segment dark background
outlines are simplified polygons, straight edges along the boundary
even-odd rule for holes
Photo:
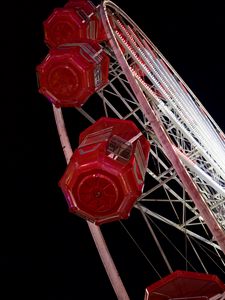
[[[1,24],[2,76],[1,99],[2,103],[1,118],[1,146],[3,153],[1,157],[2,173],[2,184],[0,230],[1,245],[0,250],[0,299],[46,299],[50,300],[95,299],[103,299],[112,300],[116,298],[108,280],[85,221],[68,213],[66,202],[57,184],[65,168],[65,163],[56,130],[51,106],[47,100],[37,92],[35,68],[47,54],[48,50],[44,44],[42,23],[55,7],[63,6],[66,1],[53,0],[12,1],[3,7]],[[171,1],[135,1],[117,0],[116,2],[146,33],[190,87],[224,131],[224,73],[225,67],[224,48],[225,34],[224,1],[209,2],[192,0],[179,2]],[[152,271],[143,260],[139,263],[137,259],[139,254],[118,224],[104,226],[108,233],[108,242],[132,300],[143,299],[144,287],[152,281]],[[136,229],[141,235],[142,227],[136,223],[136,212],[131,215]],[[78,134],[74,127],[74,135]]]

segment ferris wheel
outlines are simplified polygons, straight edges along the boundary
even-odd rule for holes
[[[107,223],[119,221],[126,231],[130,234],[121,219],[132,218],[131,209],[137,209],[139,219],[134,222],[143,222],[146,230],[143,234],[146,240],[149,239],[159,253],[166,270],[162,276],[167,278],[146,290],[145,299],[190,299],[184,296],[195,297],[206,296],[210,299],[225,299],[225,286],[204,274],[224,275],[225,255],[225,135],[198,99],[156,47],[127,14],[111,1],[105,1],[96,8],[90,1],[71,0],[62,8],[56,9],[45,22],[45,41],[50,49],[49,53],[37,69],[39,81],[39,91],[52,103],[57,127],[65,156],[68,165],[59,183],[67,201],[70,211],[86,219],[105,267],[118,299],[129,299],[128,294],[118,274],[100,229]],[[63,115],[64,107],[73,107],[87,126],[80,134],[78,147],[72,150]],[[193,290],[184,287],[181,295],[173,288],[175,294],[169,295],[174,278],[182,278],[193,286]],[[196,291],[200,289],[194,282],[201,279],[202,283],[208,280],[214,288],[199,295]],[[173,249],[181,263],[179,268],[185,272],[177,273],[167,248]],[[139,250],[149,257],[148,262],[153,271],[160,277],[160,273],[151,261],[151,255]],[[183,245],[177,241],[177,236],[183,236]]]

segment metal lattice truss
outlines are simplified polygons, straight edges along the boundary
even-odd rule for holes
[[[119,41],[129,54],[146,78],[141,78],[133,68],[132,72],[138,81],[141,88],[154,107],[157,114],[164,125],[166,130],[175,146],[179,157],[187,168],[208,204],[218,219],[219,223],[225,228],[225,164],[225,146],[222,133],[195,96],[189,92],[183,83],[153,48],[141,41],[130,27],[118,21],[118,27],[122,33],[116,31]]]
[[[206,246],[211,246],[221,264],[225,265],[223,255],[218,252],[220,248],[216,241],[214,240],[203,219],[200,215],[193,202],[187,194],[174,168],[165,155],[163,149],[152,130],[150,125],[142,111],[141,107],[134,94],[120,66],[108,47],[104,50],[110,55],[111,60],[108,85],[98,92],[99,98],[97,103],[99,111],[104,110],[105,116],[132,120],[139,128],[148,139],[151,146],[149,165],[145,178],[145,187],[142,195],[138,200],[136,207],[149,218],[152,218],[173,227],[186,234],[190,237],[190,244],[193,238]],[[160,117],[176,147],[188,155],[188,159],[192,161],[197,157],[196,147],[187,139],[179,129],[173,130],[173,126],[171,120],[166,116],[162,114],[160,110],[156,110]],[[210,199],[208,203],[215,212],[219,223],[223,220],[218,212],[219,202],[222,207],[223,196],[217,192],[204,178],[200,177],[198,173],[188,168],[188,169],[199,188],[205,199]],[[82,108],[78,109],[92,124],[96,121],[96,112],[91,109],[86,103]],[[203,170],[200,163],[199,168]],[[129,54],[125,56],[129,59]]]
[[[161,120],[176,149],[179,156],[193,178],[205,200],[221,225],[225,228],[225,159],[225,150],[224,135],[217,125],[199,101],[151,42],[143,37],[138,31],[131,27],[131,24],[127,24],[121,16],[116,15],[113,22],[114,31],[117,39],[122,48],[127,52],[126,59],[141,89],[154,107],[156,113]],[[112,11],[111,17],[114,15]]]
[[[109,7],[107,13],[116,39],[128,66],[140,89],[148,101],[170,140],[179,158],[182,162],[208,207],[220,226],[225,230],[225,153],[224,134],[199,101],[157,49],[137,27],[132,25],[132,21],[128,22],[121,12],[119,15],[114,7]],[[196,249],[194,239],[200,245],[201,251],[212,252],[219,266],[225,266],[224,254],[220,252],[220,247],[215,240],[191,198],[186,192],[184,186],[167,156],[144,112],[131,87],[110,45],[106,43],[101,47],[109,56],[111,60],[109,71],[109,83],[98,92],[99,99],[94,99],[99,115],[91,104],[92,98],[81,108],[76,109],[93,124],[102,115],[124,119],[130,119],[136,124],[149,141],[151,149],[148,168],[145,177],[145,187],[142,195],[136,203],[136,208],[140,210],[152,234],[151,221],[155,220],[172,227],[186,234],[189,243],[206,273],[207,269]],[[166,257],[164,259],[170,271],[171,269]],[[159,244],[159,247],[163,257],[165,256]]]

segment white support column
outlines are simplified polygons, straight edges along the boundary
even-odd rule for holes
[[[87,221],[89,228],[96,246],[99,254],[103,263],[105,269],[113,288],[117,296],[118,300],[128,300],[130,299],[128,295],[121,279],[112,258],[100,229],[100,227],[94,224]],[[61,109],[58,109],[53,106],[54,115],[60,140],[65,157],[68,164],[73,153],[66,130],[62,114]]]

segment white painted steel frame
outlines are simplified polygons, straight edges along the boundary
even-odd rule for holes
[[[157,244],[170,272],[172,268],[160,245],[149,221],[152,218],[173,227],[186,234],[191,246],[193,238],[212,248],[219,258],[221,266],[225,264],[221,248],[225,253],[224,218],[222,212],[224,208],[224,169],[224,162],[216,159],[223,156],[224,142],[224,135],[220,129],[198,100],[153,44],[148,39],[131,19],[113,3],[106,0],[99,8],[104,25],[111,45],[104,45],[103,49],[110,57],[109,83],[98,94],[102,104],[105,116],[114,117],[133,120],[148,139],[151,145],[151,163],[156,162],[155,170],[150,164],[147,170],[145,188],[136,205],[143,215],[147,225]],[[112,260],[99,227],[87,222],[108,275],[118,299],[129,299],[128,295]],[[53,108],[62,146],[67,162],[71,158],[72,151],[65,127],[61,110]],[[96,122],[96,113],[85,105],[77,110],[91,123]],[[173,217],[154,210],[154,203],[165,205],[169,204],[174,212]],[[218,146],[216,152],[208,145],[209,141],[204,134],[207,128],[207,134],[212,134],[212,141]],[[191,118],[182,107],[181,103],[191,103],[192,110]],[[116,21],[113,31],[107,16],[114,11],[116,16],[110,16]],[[199,254],[194,250],[203,268],[207,272]],[[155,193],[163,191],[165,198],[157,197]],[[178,204],[183,206],[181,216],[176,208]],[[124,53],[120,51],[119,44],[123,45]],[[197,125],[193,126],[193,121],[201,125],[199,130]],[[210,229],[212,235],[205,228],[206,223]],[[197,228],[203,228],[204,234]],[[186,211],[190,213],[186,219]],[[139,75],[142,71],[145,77]],[[137,66],[141,72],[137,73]],[[154,185],[147,183],[153,181]]]
[[[87,222],[88,226],[92,235],[94,241],[104,266],[117,297],[122,300],[128,300],[130,299],[123,284],[109,251],[101,232],[100,227],[88,221]],[[56,108],[53,106],[54,115],[61,144],[67,164],[68,164],[73,153],[64,122],[63,115],[61,109]]]
[[[224,191],[225,168],[224,163],[225,151],[224,142],[221,137],[222,132],[215,123],[200,103],[193,93],[189,93],[189,89],[157,49],[137,26],[120,8],[110,1],[104,1],[100,11],[105,30],[111,47],[134,93],[137,98],[143,112],[162,147],[163,151],[171,162],[186,190],[224,253],[225,253],[225,235],[223,227],[224,217],[220,212],[224,207],[224,197],[221,193],[221,189]],[[132,67],[131,58],[148,79],[149,80],[145,82]],[[214,185],[209,187],[209,182],[204,182],[209,176]],[[121,45],[125,49],[126,57],[121,49]],[[189,161],[193,162],[185,167],[184,164]],[[178,154],[178,153],[182,152],[182,162]],[[187,152],[186,144],[191,151]],[[187,113],[187,104],[190,106]],[[201,177],[205,171],[205,177]],[[215,190],[218,184],[219,188]],[[206,196],[210,193],[210,197]],[[215,205],[217,201],[218,206]]]

